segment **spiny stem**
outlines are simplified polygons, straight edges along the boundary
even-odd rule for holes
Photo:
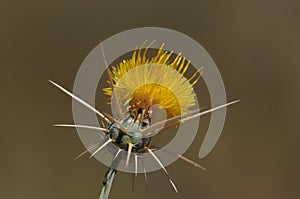
[[[168,127],[176,125],[179,123],[182,123],[187,121],[204,115],[220,109],[230,105],[232,105],[240,101],[241,100],[236,100],[231,102],[230,102],[205,111],[195,114],[191,116],[188,115],[190,114],[181,115],[183,116],[190,116],[180,120],[177,119],[180,116],[176,116],[175,119],[171,118],[165,121],[163,121],[156,123],[149,127],[144,129],[139,133],[141,133],[143,137],[151,137],[158,133],[156,130],[160,129],[161,130],[167,127],[162,126],[166,121],[174,121],[178,120],[178,122],[175,122],[168,125],[166,126]]]
[[[76,160],[83,156],[85,154],[92,150],[95,150],[93,149],[97,148],[98,144],[99,145],[101,144],[99,142],[91,146],[87,149],[75,157],[74,160]]]
[[[89,158],[93,157],[93,156],[106,146],[108,144],[113,141],[111,140],[113,139],[108,139],[105,143],[100,146]]]
[[[114,89],[114,86],[111,74],[111,71],[109,70],[108,63],[106,58],[104,49],[102,43],[100,43],[100,45],[101,51],[105,66],[107,75],[109,80],[109,82],[112,92],[112,98],[113,102],[116,107],[118,119],[122,119],[124,115],[123,114],[121,107],[121,105],[117,97],[116,93]]]
[[[72,93],[66,89],[54,82],[50,80],[49,81],[49,82],[62,91],[66,94],[73,98],[75,100],[91,110],[100,116],[100,118],[104,121],[109,125],[112,122],[107,118],[99,111],[89,104]]]
[[[128,149],[127,153],[126,166],[128,166],[129,161],[133,146],[135,145],[129,142],[128,143]]]
[[[169,174],[161,162],[158,158],[152,151],[152,150],[148,148],[148,151],[150,154],[154,159],[160,166],[164,171],[169,180],[169,181],[171,184],[176,193],[178,193],[178,190],[175,184],[172,180]]]
[[[65,127],[80,128],[89,129],[91,130],[102,131],[106,133],[110,132],[109,131],[109,130],[104,128],[92,126],[83,125],[69,124],[55,124],[52,126],[59,127]]]

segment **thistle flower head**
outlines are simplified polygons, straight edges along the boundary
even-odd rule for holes
[[[172,61],[171,58],[174,53],[163,50],[163,44],[154,57],[148,59],[147,54],[148,48],[135,50],[131,58],[120,63],[116,66],[112,66],[112,77],[114,84],[116,95],[124,104],[128,106],[129,112],[136,117],[141,113],[144,118],[149,114],[149,110],[152,106],[157,104],[166,111],[168,117],[178,116],[179,115],[188,112],[195,102],[195,94],[193,88],[194,84],[198,81],[201,75],[202,68],[195,73],[189,79],[184,76],[191,62],[185,59],[180,52]],[[105,94],[112,96],[112,89],[109,87],[103,89]]]

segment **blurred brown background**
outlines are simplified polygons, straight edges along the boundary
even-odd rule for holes
[[[185,155],[208,168],[208,172],[203,172],[179,160],[167,168],[178,186],[179,194],[175,194],[161,170],[149,174],[149,190],[145,189],[142,175],[138,176],[134,194],[131,190],[131,175],[124,173],[118,173],[112,191],[111,198],[157,198],[256,199],[291,199],[300,197],[299,115],[300,111],[298,104],[300,100],[299,86],[300,2],[296,0],[214,1],[114,1],[13,1],[1,1],[0,11],[1,31],[1,97],[0,198],[16,199],[20,198],[41,199],[96,199],[99,195],[102,180],[107,168],[96,160],[85,157],[77,161],[72,159],[84,149],[74,129],[57,129],[51,125],[60,122],[72,122],[71,100],[48,83],[48,79],[56,80],[68,88],[72,88],[76,73],[85,56],[101,41],[112,35],[128,29],[147,26],[156,26],[174,29],[190,36],[204,46],[219,67],[227,90],[228,99],[242,98],[241,103],[230,108],[222,136],[213,150],[206,158],[198,160],[198,152],[210,117],[203,117],[197,139]],[[201,82],[196,86],[205,97],[205,84]],[[202,102],[208,106],[207,95]],[[106,110],[101,103],[96,106]]]

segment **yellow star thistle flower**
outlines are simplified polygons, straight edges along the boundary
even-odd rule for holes
[[[103,89],[105,94],[111,96],[116,107],[117,116],[116,118],[106,113],[102,113],[93,106],[58,84],[50,80],[50,83],[62,91],[73,99],[99,116],[101,127],[78,124],[57,124],[53,126],[66,127],[73,127],[94,130],[98,133],[103,132],[103,141],[98,141],[90,146],[86,146],[87,150],[80,154],[76,159],[85,154],[91,152],[90,158],[94,156],[109,145],[114,144],[118,149],[114,155],[111,165],[105,175],[101,192],[100,199],[108,199],[114,178],[124,157],[118,154],[122,152],[127,152],[126,163],[127,167],[129,163],[134,164],[134,172],[136,177],[139,171],[138,157],[141,158],[145,181],[147,184],[146,168],[143,164],[145,156],[142,153],[148,153],[164,172],[176,193],[178,193],[178,189],[169,174],[160,158],[154,152],[155,149],[151,142],[152,137],[166,128],[191,120],[236,103],[240,100],[236,100],[204,111],[197,110],[190,112],[190,108],[195,104],[195,96],[193,86],[200,78],[203,70],[201,68],[188,78],[184,76],[190,64],[180,53],[176,56],[172,56],[174,52],[170,52],[163,50],[163,44],[156,54],[150,58],[146,56],[149,47],[145,48],[141,47],[134,51],[132,57],[112,67],[112,73],[107,67],[106,69],[110,87]],[[174,157],[179,158],[196,167],[207,170],[200,165],[176,152],[161,149]],[[160,108],[165,110],[169,119],[164,118],[162,120],[159,114],[155,115],[155,111],[159,110]],[[105,66],[108,66],[102,44],[100,43],[101,50]],[[123,114],[121,102],[128,108],[125,114]],[[111,150],[111,146],[107,150],[114,154],[115,149]]]
[[[166,111],[168,117],[177,116],[188,112],[195,102],[195,94],[193,88],[194,84],[199,80],[202,72],[202,68],[196,71],[188,80],[184,75],[190,65],[190,61],[188,61],[179,53],[173,61],[169,60],[174,53],[163,50],[164,43],[153,58],[146,58],[148,48],[145,48],[142,55],[142,49],[135,50],[132,56],[129,60],[125,60],[117,65],[112,67],[112,77],[117,98],[122,101],[125,105],[129,105],[128,109],[130,113],[138,118],[138,114],[143,112],[143,118],[147,117],[149,109],[152,105],[158,105]],[[104,93],[112,97],[112,92],[111,87],[103,89]]]

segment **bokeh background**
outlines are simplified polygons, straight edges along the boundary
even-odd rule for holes
[[[300,66],[299,50],[300,38],[300,2],[296,0],[277,0],[179,1],[82,1],[33,1],[1,1],[0,11],[1,84],[0,184],[0,198],[17,199],[21,198],[40,199],[96,199],[99,195],[102,181],[107,168],[96,160],[85,157],[76,161],[72,159],[84,149],[75,129],[63,129],[52,127],[53,123],[72,122],[71,100],[48,83],[48,79],[56,80],[68,88],[72,88],[76,73],[85,56],[101,41],[112,35],[128,29],[147,26],[154,26],[170,28],[188,35],[204,46],[216,63],[222,75],[226,87],[229,100],[240,98],[242,102],[228,109],[228,115],[222,135],[214,149],[206,158],[199,160],[198,153],[210,117],[202,117],[197,138],[185,155],[208,168],[206,173],[178,160],[167,168],[178,186],[180,194],[175,194],[161,170],[148,174],[149,188],[145,189],[142,174],[136,179],[135,192],[131,191],[131,175],[124,173],[118,173],[112,189],[111,198],[157,198],[256,199],[292,199],[300,197],[300,154],[299,136]],[[204,82],[200,81],[196,88],[201,104],[210,106]],[[109,107],[104,107],[106,101],[99,87],[98,107],[109,112]],[[167,139],[171,133],[167,132],[159,140]]]

